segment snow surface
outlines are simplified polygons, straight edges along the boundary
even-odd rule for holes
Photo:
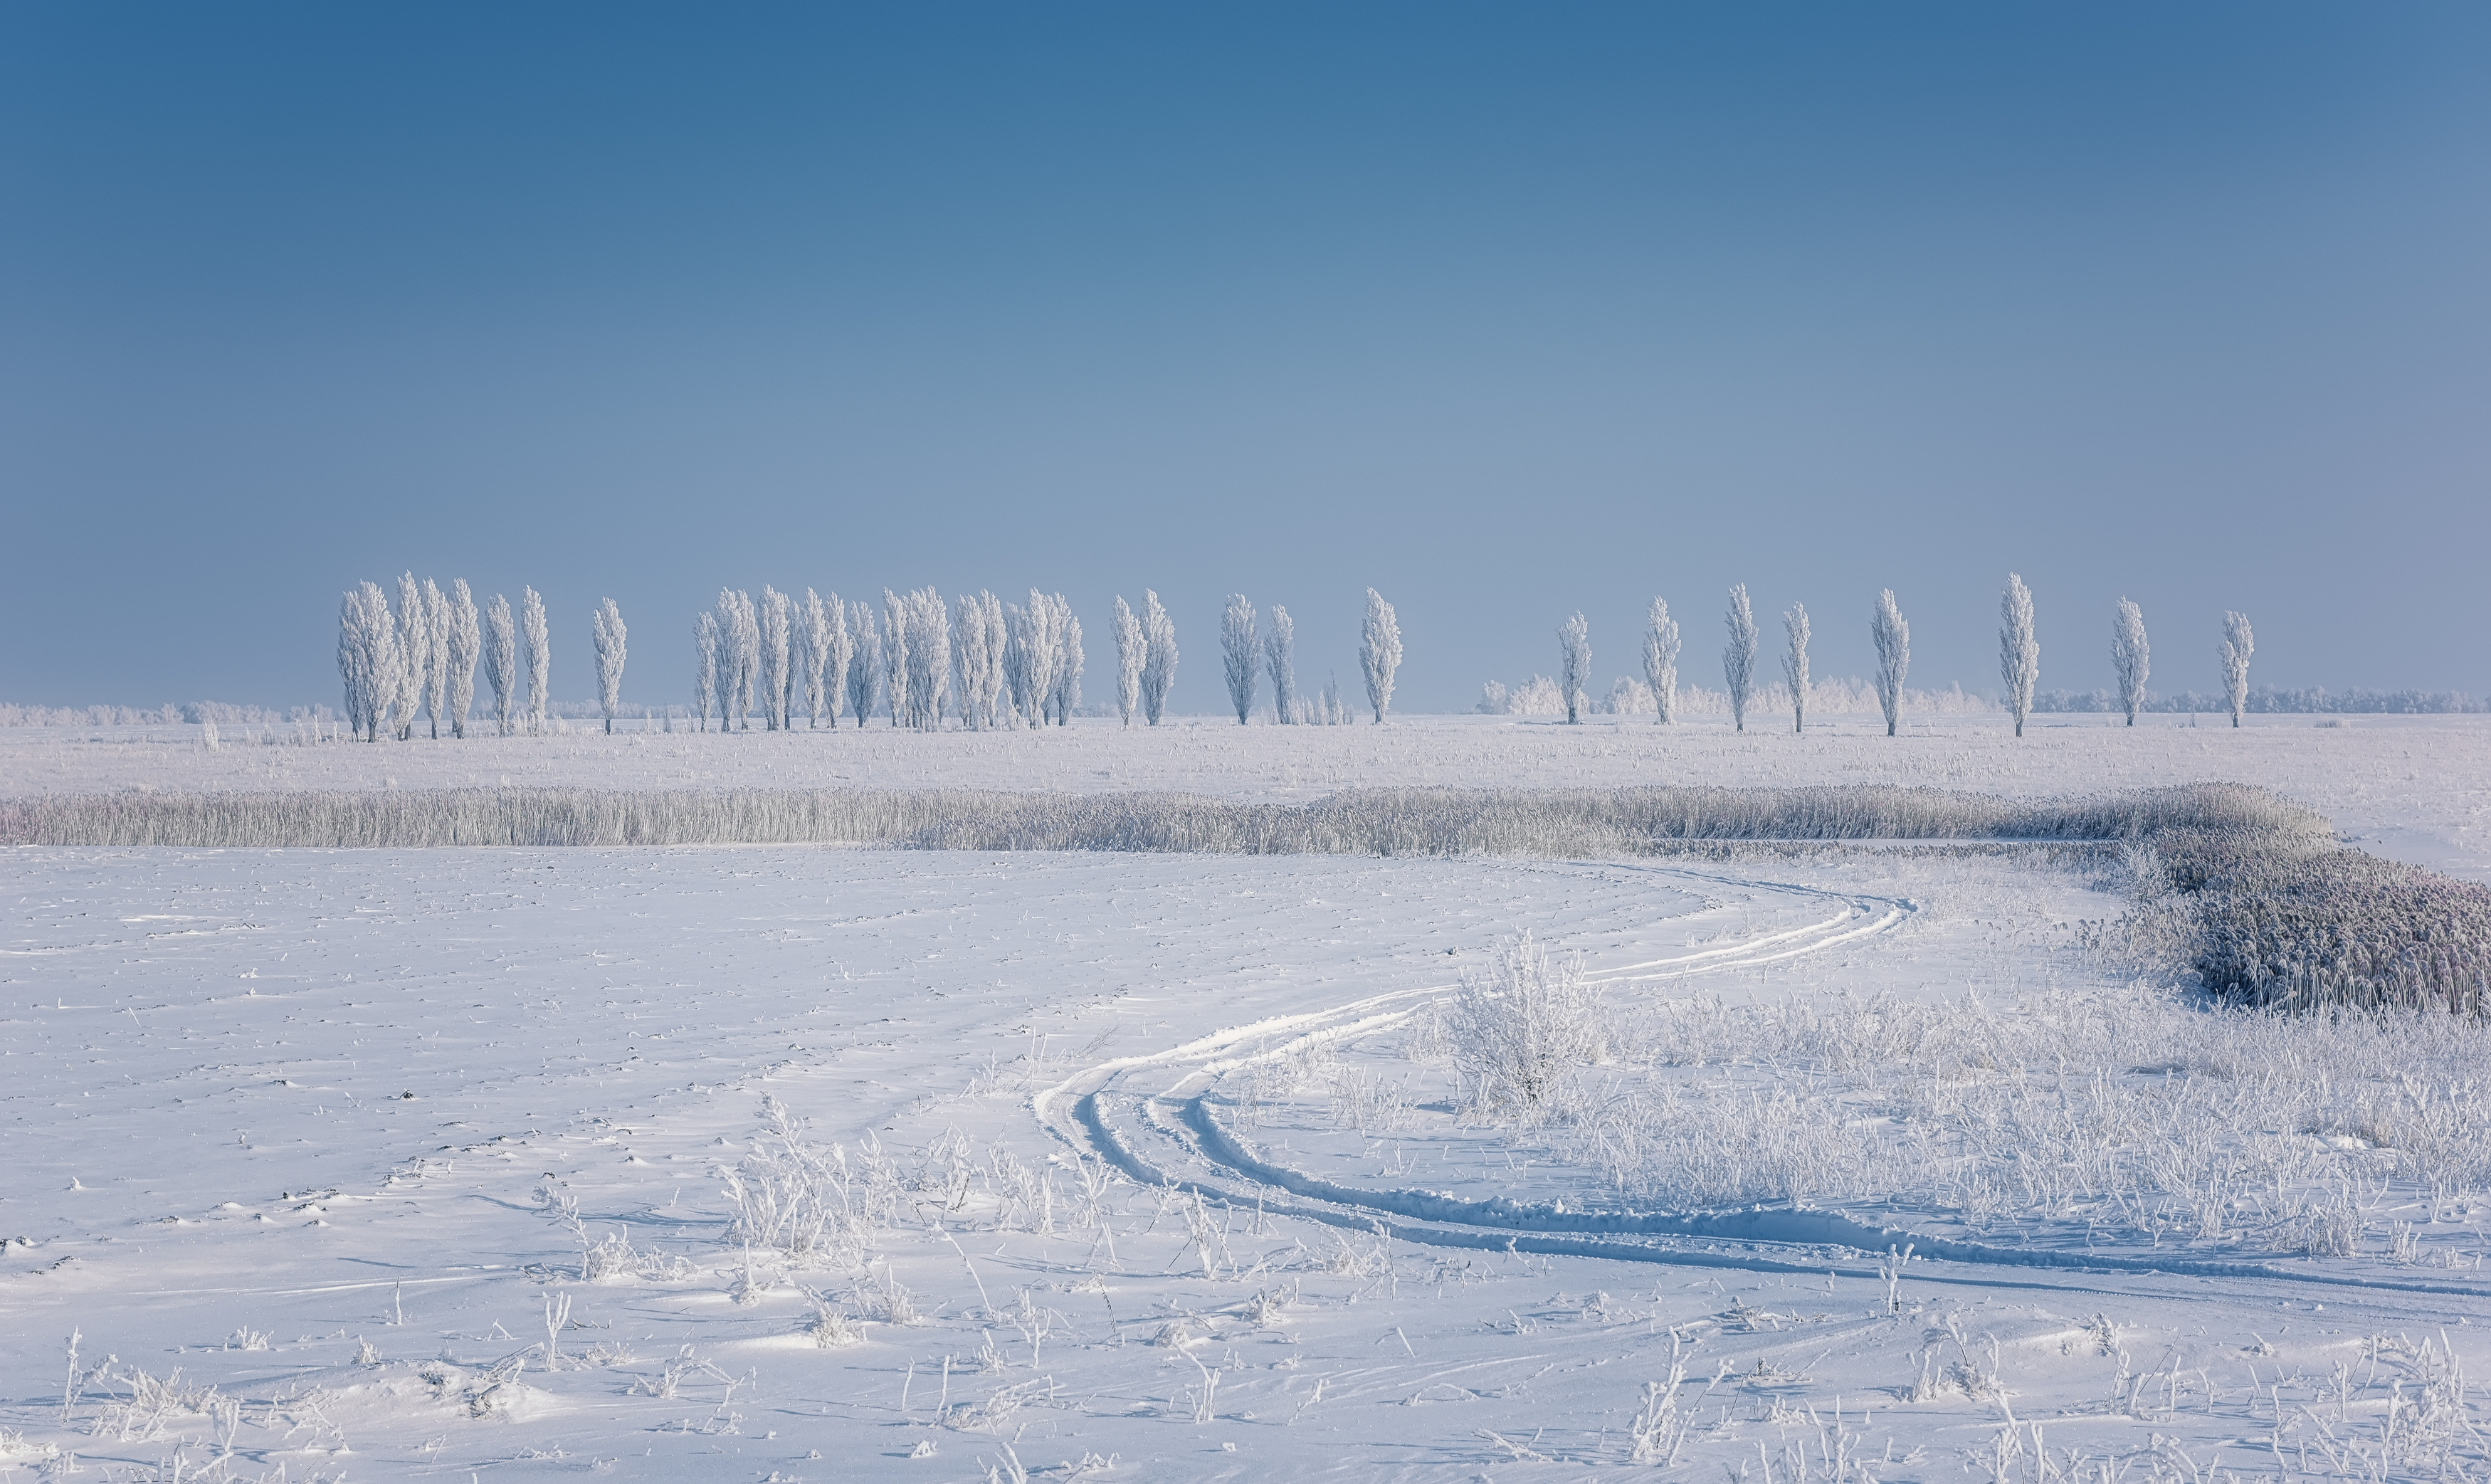
[[[1522,930],[1581,957],[1622,1016],[1890,1004],[2022,1026],[2060,1004],[2185,1013],[2077,948],[2078,923],[2117,914],[2116,883],[2018,858],[1872,849],[1708,863],[967,854],[773,847],[378,852],[10,849],[0,878],[0,1476],[266,1477],[1015,1478],[1538,1478],[1601,1466],[1693,1478],[2032,1481],[2478,1476],[2491,1208],[2478,1185],[2418,1178],[2402,1151],[2329,1128],[2174,1125],[2192,1170],[2236,1169],[2232,1185],[2166,1194],[2214,1208],[2202,1234],[2145,1210],[2016,1196],[1982,1215],[1940,1190],[1701,1210],[1608,1186],[1568,1132],[1466,1120],[1410,1017]],[[0,736],[7,792],[454,783],[980,783],[1299,797],[1348,783],[1919,782],[2034,794],[2221,776],[2283,787],[2374,847],[2479,875],[2486,724],[2470,717],[2226,729],[2040,727],[2020,745],[1978,724],[1892,742],[1853,727],[1788,736],[1438,719],[1381,729],[1104,728],[988,737],[555,738],[457,744],[205,748],[133,732]],[[1765,1056],[1587,1069],[1586,1097],[1668,1088],[1724,1116],[1781,1092],[1827,1130],[1870,1131],[1840,1067]],[[838,1156],[869,1222],[805,1262],[731,1239],[727,1173],[790,1169],[790,1148]],[[2089,1085],[2174,1108],[2195,1095],[2307,1097],[2281,1061],[2205,1075],[2139,1055],[2094,1066],[1931,1079],[1932,1096],[2015,1080],[2074,1107]],[[2356,1250],[2328,1257],[2279,1247],[2258,1214],[2332,1191],[2359,1207]],[[2413,1061],[2455,1148],[2485,1143],[2461,1039]],[[816,1297],[838,1316],[856,1343],[820,1344]],[[1886,1245],[1917,1247],[1889,1282]]]

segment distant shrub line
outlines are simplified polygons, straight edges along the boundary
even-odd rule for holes
[[[2066,799],[2018,800],[1933,789],[1889,787],[1350,790],[1305,804],[1237,802],[1175,793],[1062,794],[968,790],[600,790],[534,788],[75,796],[0,800],[0,844],[215,848],[369,848],[861,844],[918,849],[1278,855],[1633,857],[1781,847],[1793,842],[2119,843],[2135,862],[2140,903],[2123,925],[2131,946],[2192,967],[2215,995],[2271,1007],[2439,1004],[2479,1015],[2491,1004],[2491,890],[2333,846],[2327,820],[2264,790],[2230,784],[2200,784]]]

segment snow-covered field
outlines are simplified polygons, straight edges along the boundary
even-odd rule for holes
[[[2002,715],[1908,717],[1904,736],[1888,740],[1875,717],[1812,718],[1807,734],[1792,736],[1787,717],[1756,716],[1746,734],[1701,716],[1665,730],[1641,717],[1600,717],[1582,725],[1503,716],[1418,716],[1384,727],[1240,727],[1221,719],[1184,716],[1154,730],[1085,717],[1064,730],[918,734],[875,724],[831,734],[600,734],[575,721],[559,737],[285,746],[295,728],[226,729],[213,751],[191,727],[0,728],[0,797],[161,790],[372,789],[459,786],[706,787],[965,787],[1085,792],[1170,788],[1233,799],[1309,799],[1344,787],[1433,785],[1540,788],[1672,783],[1730,786],[1895,783],[2034,797],[2208,780],[2263,783],[2332,817],[2339,830],[2365,850],[2491,882],[2491,716],[2253,716],[2237,732],[2217,719],[2146,715],[2132,731],[2102,715],[2036,716],[2019,740]]]
[[[1010,855],[798,848],[386,852],[25,849],[0,853],[0,1471],[169,1477],[1012,1478],[1543,1477],[1597,1464],[1686,1478],[2082,1481],[2479,1476],[2491,1183],[2485,1032],[2427,1022],[2366,1031],[2213,1017],[2081,950],[2079,924],[2122,910],[2112,874],[2021,856],[1869,849],[1699,862]],[[957,784],[1307,797],[1341,785],[1912,782],[2034,795],[2223,777],[2281,788],[2381,853],[2490,878],[2491,726],[2476,718],[2269,719],[2248,728],[2040,726],[2021,742],[1974,718],[1890,742],[1851,721],[1805,736],[1428,717],[1401,727],[919,736],[540,738],[457,744],[205,747],[177,730],[0,734],[0,793],[517,783]],[[1601,994],[1601,1053],[1530,1112],[1470,1113],[1445,1002],[1521,932],[1578,959]]]

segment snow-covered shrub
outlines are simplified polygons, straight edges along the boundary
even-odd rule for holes
[[[1545,948],[1526,932],[1520,939],[1497,944],[1486,972],[1463,975],[1458,994],[1441,1010],[1441,1034],[1465,1081],[1464,1098],[1474,1112],[1514,1114],[1527,1118],[1550,1100],[1559,1083],[1577,1067],[1603,1060],[1609,1040],[1599,993],[1586,982],[1578,961],[1553,962]]]

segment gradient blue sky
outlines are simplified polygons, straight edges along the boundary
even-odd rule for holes
[[[1099,689],[1111,597],[1160,591],[1186,641],[1178,709],[1216,710],[1216,612],[1232,589],[1298,614],[1302,676],[1351,670],[1362,588],[1394,598],[1407,640],[1405,708],[1463,709],[1482,681],[1554,669],[1556,624],[1585,608],[1600,678],[1633,672],[1643,605],[1664,593],[1687,626],[1687,677],[1716,684],[1722,589],[1746,581],[1764,617],[1802,599],[1815,615],[1819,676],[1865,671],[1869,601],[1890,584],[1915,625],[1915,683],[1996,687],[1996,595],[2012,567],[2037,592],[2045,686],[2106,685],[2108,616],[2123,593],[2146,606],[2159,689],[2212,688],[2220,610],[2256,620],[2260,683],[2491,688],[2491,11],[2478,6],[2194,5],[212,6],[17,3],[0,9],[0,700],[335,702],[336,596],[402,569],[548,597],[561,696],[589,695],[588,610],[611,594],[633,627],[629,697],[683,700],[692,614],[721,586],[1064,590],[1086,622]]]

